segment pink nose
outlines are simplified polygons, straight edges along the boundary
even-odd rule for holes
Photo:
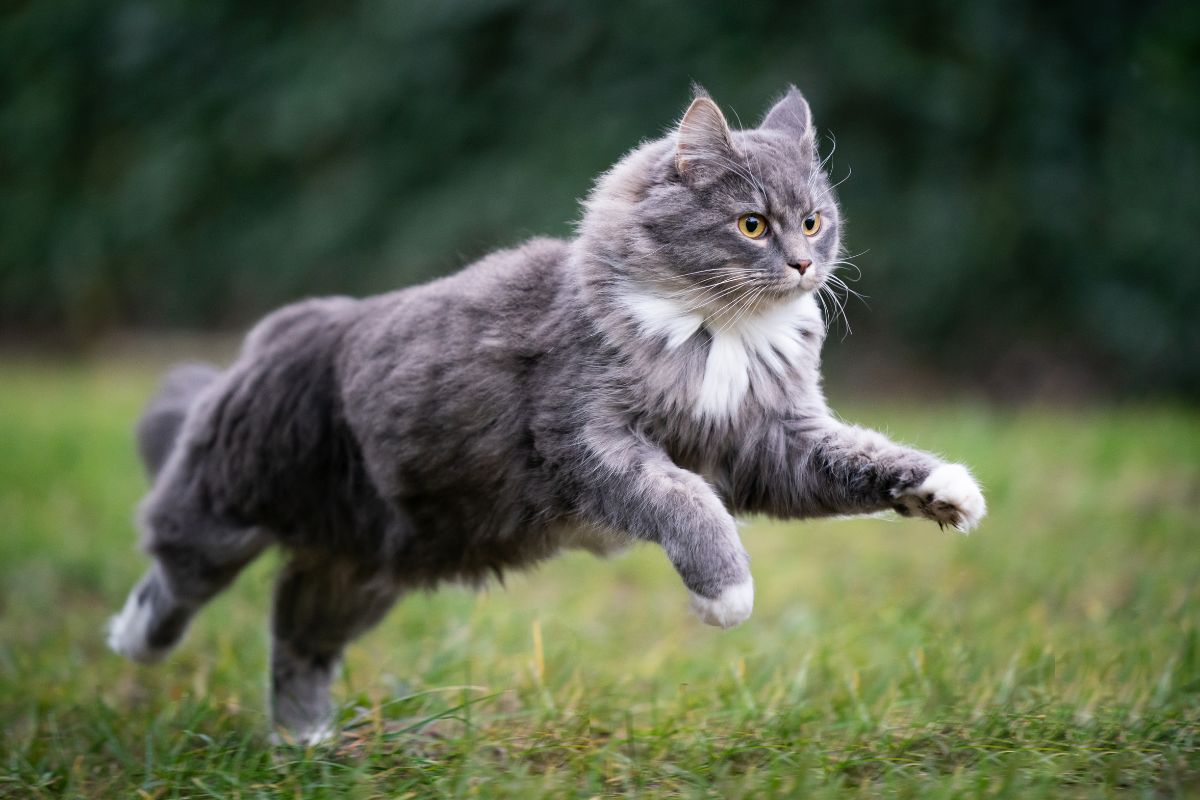
[[[790,262],[789,266],[798,270],[801,275],[803,275],[812,263],[810,259],[803,259],[796,262]]]

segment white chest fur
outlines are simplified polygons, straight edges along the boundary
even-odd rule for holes
[[[644,335],[666,337],[668,350],[678,349],[703,327],[712,336],[702,378],[692,400],[692,410],[696,417],[716,420],[730,418],[737,412],[754,382],[773,375],[780,378],[803,361],[816,345],[812,339],[806,339],[803,331],[814,332],[823,324],[814,296],[809,294],[727,321],[706,318],[704,314],[664,298],[630,291],[623,299]]]

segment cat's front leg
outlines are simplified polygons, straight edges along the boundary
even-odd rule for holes
[[[789,420],[762,429],[757,439],[748,442],[740,450],[728,475],[728,493],[738,510],[764,513],[790,518],[873,513],[891,508],[902,514],[922,516],[965,532],[977,526],[987,510],[981,491],[965,466],[945,463],[934,455],[894,442],[877,432],[821,416]]]
[[[977,526],[986,512],[986,505],[978,485],[964,466],[945,462],[933,455],[892,441],[881,433],[831,420],[815,439],[811,459],[822,474],[843,478],[842,488],[851,507],[859,503],[868,508],[883,496],[896,511],[907,516],[921,516],[943,525],[950,525],[965,533]],[[827,495],[836,498],[841,492],[834,490]]]
[[[625,532],[633,538],[656,542],[664,549],[691,595],[691,607],[706,624],[727,628],[743,623],[752,613],[754,593],[748,555],[740,542],[735,522],[711,487],[701,476],[675,466],[662,452],[642,442],[616,444],[610,441],[601,454],[595,454],[581,473],[585,481],[577,501],[580,514],[592,522]]]
[[[850,506],[860,503],[868,508],[884,494],[893,509],[905,516],[922,516],[942,526],[949,525],[965,533],[977,526],[986,512],[986,505],[979,487],[965,466],[946,463],[932,454],[893,442],[881,433],[835,421],[817,438],[811,458],[824,475],[841,476]],[[836,497],[840,492],[834,491],[828,495]]]

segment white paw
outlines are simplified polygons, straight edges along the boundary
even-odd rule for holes
[[[139,603],[136,590],[131,592],[121,612],[110,619],[107,626],[107,644],[114,652],[138,663],[148,664],[160,661],[166,655],[167,650],[151,648],[147,642],[152,613],[150,603]]]
[[[950,525],[965,533],[976,527],[986,514],[986,503],[978,486],[966,467],[958,464],[943,464],[933,470],[920,485],[899,495],[897,499],[909,514],[919,515],[935,521],[942,525]]]
[[[331,723],[322,723],[295,732],[287,730],[277,730],[270,735],[270,744],[277,746],[292,746],[315,747],[336,743],[340,738],[340,730]]]
[[[730,628],[743,622],[750,616],[753,609],[754,591],[752,578],[743,582],[727,587],[714,599],[707,598],[695,593],[691,593],[691,607],[698,617],[707,624],[724,628]]]

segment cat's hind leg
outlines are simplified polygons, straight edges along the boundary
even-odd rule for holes
[[[154,560],[151,567],[130,593],[122,610],[109,621],[107,644],[116,652],[139,663],[153,663],[162,659],[182,638],[191,619],[201,606],[230,584],[241,570],[270,544],[271,537],[258,528],[240,526],[203,510],[200,503],[174,500],[160,489],[149,496],[142,510],[142,522],[145,529],[144,547]]]
[[[393,605],[400,588],[392,576],[377,566],[337,560],[318,554],[295,555],[279,577],[276,588],[272,624],[271,667],[271,703],[273,720],[283,741],[314,744],[334,738],[337,734],[330,691],[345,645],[379,621]]]

